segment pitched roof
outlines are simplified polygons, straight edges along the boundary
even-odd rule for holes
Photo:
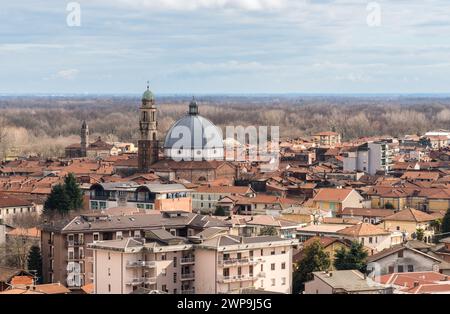
[[[324,201],[341,202],[345,200],[353,190],[351,189],[343,189],[325,188],[321,188],[314,197],[313,200],[316,201]]]
[[[22,206],[32,206],[32,203],[24,199],[9,195],[5,193],[0,193],[0,208],[8,207],[12,207],[17,206],[17,207]]]
[[[383,219],[386,221],[388,220],[399,221],[424,222],[431,221],[435,220],[435,217],[421,211],[410,208],[408,208],[400,211],[392,215],[388,216]]]
[[[338,231],[337,233],[340,234],[353,237],[371,236],[378,235],[388,235],[391,233],[390,232],[383,229],[374,225],[367,223],[359,223],[361,224],[354,225]]]
[[[370,291],[384,289],[388,289],[383,285],[379,284],[364,276],[362,273],[356,270],[334,270],[336,271],[324,272],[313,272],[314,277],[318,278],[327,284],[334,289],[341,290],[344,292],[361,291]]]

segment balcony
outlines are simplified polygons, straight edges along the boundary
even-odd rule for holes
[[[141,267],[152,268],[156,267],[156,265],[155,261],[128,261],[126,265],[127,268],[137,268]]]
[[[80,246],[84,245],[84,241],[83,240],[79,241],[81,240],[69,240],[66,242],[66,246],[71,246],[69,247],[76,246]]]
[[[242,258],[240,259],[234,258],[232,259],[218,260],[218,264],[224,266],[246,265],[250,265],[258,263],[262,259],[246,258]]]
[[[137,285],[148,284],[156,284],[156,277],[138,277],[140,278],[135,278],[129,279],[126,283],[126,285],[137,286]]]
[[[69,255],[67,259],[70,263],[70,261],[74,261],[83,260],[85,256],[84,254],[72,254],[74,255]]]
[[[191,272],[187,273],[182,273],[181,276],[181,280],[194,280],[195,278],[195,274]]]
[[[181,294],[195,294],[195,289],[182,289],[181,292]]]
[[[126,283],[126,285],[136,286],[137,285],[142,285],[144,282],[144,278],[133,278],[129,280]]]
[[[190,256],[192,257],[185,257],[181,258],[180,263],[181,264],[191,264],[195,263],[195,259],[194,256]]]
[[[238,282],[245,281],[252,281],[257,279],[257,275],[256,277],[254,274],[240,274],[242,275],[224,276],[219,277],[218,281],[224,283]]]

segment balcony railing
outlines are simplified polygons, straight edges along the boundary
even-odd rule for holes
[[[128,261],[126,266],[130,268],[137,267],[150,267],[148,268],[156,267],[156,265],[155,261]]]
[[[195,274],[191,272],[187,273],[185,273],[181,274],[181,279],[184,280],[193,280],[195,278]]]
[[[180,263],[183,264],[188,264],[193,263],[195,262],[195,258],[193,256],[191,257],[185,257],[181,258],[181,259]]]
[[[133,278],[127,281],[126,284],[129,285],[135,286],[136,285],[140,285],[145,283],[146,284],[155,284],[156,282],[156,277],[140,277],[138,278]]]
[[[231,258],[233,259],[226,259],[218,260],[218,264],[221,265],[226,266],[239,265],[250,264],[254,264],[258,263],[261,259],[249,258],[243,258],[239,259],[235,258]]]
[[[66,242],[67,246],[79,246],[84,245],[84,241],[83,240],[79,241],[81,240],[69,240]]]
[[[143,278],[133,278],[129,280],[125,283],[128,285],[138,285],[143,284],[144,280]]]
[[[183,290],[182,288],[181,293],[182,294],[195,294],[195,289],[187,289]]]
[[[240,275],[226,276],[222,276],[218,278],[219,283],[220,282],[227,283],[231,282],[248,281],[252,281],[257,279],[257,276],[253,274],[242,274]]]

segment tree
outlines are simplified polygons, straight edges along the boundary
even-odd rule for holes
[[[225,208],[221,206],[217,206],[215,212],[214,210],[214,215],[217,216],[226,216],[226,212]]]
[[[28,256],[28,262],[27,266],[29,271],[35,271],[35,275],[37,279],[36,283],[42,283],[42,259],[41,252],[39,246],[35,245],[33,245],[30,249]]]
[[[417,240],[422,241],[424,237],[424,230],[420,228],[417,228],[416,231],[416,236]]]
[[[303,257],[302,259],[295,268],[293,278],[293,293],[297,294],[304,290],[304,283],[312,279],[312,273],[316,271],[321,271],[328,270],[330,266],[330,259],[329,254],[325,252],[319,240],[317,240],[312,243],[304,248],[303,253]]]
[[[82,192],[78,184],[74,175],[71,173],[65,177],[64,184],[59,184],[53,187],[51,192],[46,201],[44,205],[44,213],[51,216],[56,213],[64,215],[70,212],[68,211],[81,209],[83,205],[83,197]]]
[[[364,248],[363,244],[357,241],[353,241],[349,249],[343,247],[339,249],[335,252],[334,267],[338,270],[350,270],[355,269],[365,273],[366,265],[366,261],[368,254]]]
[[[73,173],[69,173],[65,178],[64,187],[66,193],[69,199],[69,209],[72,210],[77,210],[82,208],[83,204],[83,194],[79,186]]]
[[[47,198],[44,204],[44,213],[47,215],[51,215],[56,213],[63,214],[68,213],[70,209],[70,200],[67,194],[63,185],[59,184],[53,187],[50,194]]]
[[[275,227],[271,226],[265,226],[260,230],[259,235],[262,236],[277,236],[278,234],[278,233]]]
[[[393,209],[391,210],[395,209],[393,205],[394,204],[392,204],[388,202],[386,204],[385,202],[384,208],[387,209]]]

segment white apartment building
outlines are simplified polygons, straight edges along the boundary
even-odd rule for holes
[[[344,172],[362,171],[374,175],[378,170],[387,173],[391,170],[392,164],[392,158],[394,151],[391,146],[393,144],[386,141],[378,141],[376,142],[370,142],[356,147],[345,153],[343,161],[343,168]]]
[[[141,287],[151,290],[156,290],[176,294],[194,294],[194,277],[193,266],[195,261],[192,249],[193,245],[188,243],[184,238],[174,236],[164,229],[150,230],[154,241],[147,243],[141,239],[128,238],[120,240],[101,241],[88,246],[94,251],[93,257],[94,263],[93,272],[94,294],[128,294]]]
[[[152,290],[176,294],[206,293],[204,294],[233,293],[246,288],[253,288],[276,292],[291,293],[292,271],[292,247],[298,244],[297,240],[269,236],[253,237],[248,238],[228,235],[226,229],[216,228],[209,228],[199,234],[185,238],[174,236],[163,229],[151,230],[146,233],[146,239],[130,239],[101,241],[88,245],[93,251],[94,269],[94,294],[128,294],[141,287]]]
[[[234,293],[246,288],[262,289],[267,291],[291,294],[292,282],[292,247],[298,244],[298,240],[281,238],[272,236],[242,237],[227,235],[221,235],[197,245],[195,251],[196,260],[195,269],[195,279],[196,293],[211,294]]]

